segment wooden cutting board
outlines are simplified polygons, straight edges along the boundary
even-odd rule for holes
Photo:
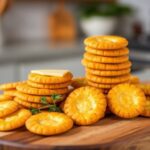
[[[50,136],[46,137],[33,134],[29,132],[25,129],[25,127],[12,132],[0,132],[0,150],[19,150],[19,149],[23,150],[42,149],[40,150],[61,149],[69,149],[71,150],[76,149],[80,150],[81,149],[98,149],[121,150],[132,149],[145,150],[149,150],[150,148],[150,119],[148,118],[139,117],[134,119],[127,120],[118,118],[113,116],[108,116],[108,117],[91,126],[82,126],[78,127],[78,125],[68,132],[64,134],[54,136]]]

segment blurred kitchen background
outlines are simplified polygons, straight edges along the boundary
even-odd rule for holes
[[[21,80],[25,80],[29,71],[33,69],[69,69],[73,72],[75,76],[84,76],[84,69],[81,64],[81,60],[84,50],[83,39],[88,36],[93,35],[97,35],[112,34],[125,36],[129,40],[130,58],[132,60],[133,64],[132,68],[133,74],[137,74],[143,80],[150,80],[150,0],[96,0],[0,0],[0,83]]]

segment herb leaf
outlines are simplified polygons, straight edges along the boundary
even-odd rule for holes
[[[53,101],[56,101],[61,99],[62,97],[62,95],[58,94],[52,94],[51,97]]]
[[[61,110],[58,106],[54,105],[50,105],[48,111],[51,112],[61,112]]]
[[[33,115],[40,113],[40,110],[35,108],[31,108],[30,110]]]
[[[48,103],[46,97],[41,97],[41,102],[43,105],[47,105]]]

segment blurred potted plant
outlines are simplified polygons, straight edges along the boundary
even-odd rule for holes
[[[112,34],[114,31],[117,24],[117,19],[120,15],[121,16],[131,13],[131,8],[125,5],[123,5],[115,3],[94,3],[90,4],[87,4],[83,6],[81,6],[80,11],[80,19],[81,27],[84,33],[89,36],[90,35],[101,35]]]

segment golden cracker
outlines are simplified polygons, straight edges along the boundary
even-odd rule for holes
[[[137,85],[144,91],[145,95],[150,95],[150,83],[141,83]]]
[[[105,70],[107,71],[102,70],[98,70],[89,68],[84,69],[86,70],[86,72],[94,75],[101,76],[118,76],[122,75],[129,74],[131,69],[130,68],[122,70],[114,71],[109,71]]]
[[[12,101],[4,101],[0,102],[0,118],[3,117],[4,117],[18,110],[19,107],[17,102],[16,104],[16,102],[11,100]]]
[[[19,85],[23,83],[25,83],[25,81],[21,81],[23,82],[15,82],[3,84],[0,85],[0,90],[9,90],[14,89]]]
[[[129,49],[128,48],[124,48],[115,50],[111,51],[113,50],[109,51],[111,50],[107,51],[109,50],[94,49],[90,47],[85,47],[85,51],[92,54],[96,55],[105,56],[114,56],[112,57],[118,56],[122,56],[130,54],[129,53]]]
[[[16,98],[17,96],[18,98],[23,100],[24,101],[30,102],[33,103],[43,103],[41,101],[42,97],[43,97],[47,100],[45,101],[51,104],[53,103],[53,99],[52,99],[50,94],[50,96],[41,96],[43,95],[39,96],[33,95],[22,93],[18,91],[16,94]],[[61,101],[65,99],[66,95],[61,95],[61,98],[58,100],[56,101]]]
[[[131,67],[131,62],[129,61],[123,63],[117,64],[110,64],[98,63],[94,62],[84,59],[82,60],[82,64],[86,67],[99,70],[106,70],[104,71],[109,70],[107,71],[113,70],[117,70],[115,71],[119,70],[126,69]]]
[[[71,85],[73,88],[78,88],[83,86],[87,86],[87,82],[85,77],[75,77],[77,78],[73,78]]]
[[[105,36],[93,36],[89,37],[84,40],[84,43],[86,46],[98,49],[102,49],[109,50],[118,49],[126,47],[128,45],[128,41],[124,38],[119,36],[112,36],[109,35]]]
[[[102,89],[110,89],[118,84],[105,84],[93,82],[88,80],[88,85],[91,86]]]
[[[86,74],[86,78],[90,81],[97,83],[108,84],[118,84],[124,82],[128,82],[130,78],[130,74],[122,75],[123,76],[111,77],[106,77],[98,76],[87,73]]]
[[[41,89],[30,87],[30,86],[26,84],[22,84],[22,85],[17,86],[17,90],[20,92],[27,94],[36,95],[44,95],[42,96],[46,95],[59,94],[66,94],[68,92],[68,88],[55,89],[51,90],[53,89]]]
[[[108,105],[110,110],[116,115],[122,118],[133,118],[139,116],[144,110],[146,103],[146,98],[143,91],[139,88],[136,86],[132,84],[121,84],[112,88],[109,92],[107,97],[108,99]]]
[[[84,59],[94,62],[99,63],[108,63],[106,64],[112,63],[110,64],[114,63],[112,64],[116,63],[114,64],[118,63],[122,63],[125,62],[129,60],[129,57],[128,56],[124,56],[112,57],[107,57],[95,55],[88,53],[84,53]]]
[[[136,75],[131,75],[130,78],[130,83],[132,84],[136,84],[140,83],[140,81],[139,77],[135,76]]]
[[[32,115],[30,111],[25,109],[19,109],[18,111],[14,112],[14,113],[2,118],[0,118],[0,131],[8,131],[13,130],[20,127],[24,126],[27,119]]]
[[[63,133],[69,130],[73,127],[73,121],[66,115],[62,113],[54,112],[43,112],[38,114],[37,114],[30,117],[26,122],[26,127],[30,132],[41,135],[53,135]]]
[[[27,102],[17,97],[16,98],[15,96],[14,101],[23,106],[26,108],[39,108],[43,106],[42,104],[36,103]]]
[[[71,81],[65,82],[66,83],[52,84],[42,84],[34,82],[28,80],[27,83],[29,86],[36,88],[49,89],[57,89],[64,88],[68,87],[71,83]]]
[[[11,89],[13,90],[8,90],[4,91],[4,95],[8,96],[15,97],[16,95],[17,90],[15,89]]]
[[[0,95],[0,101],[8,101],[13,100],[13,97],[5,95]]]
[[[73,119],[76,124],[81,125],[88,125],[92,124],[96,122],[100,119],[104,117],[106,108],[106,100],[101,90],[91,87],[87,86],[86,87],[82,87],[74,90],[67,98],[64,105],[63,109],[65,113]]]

